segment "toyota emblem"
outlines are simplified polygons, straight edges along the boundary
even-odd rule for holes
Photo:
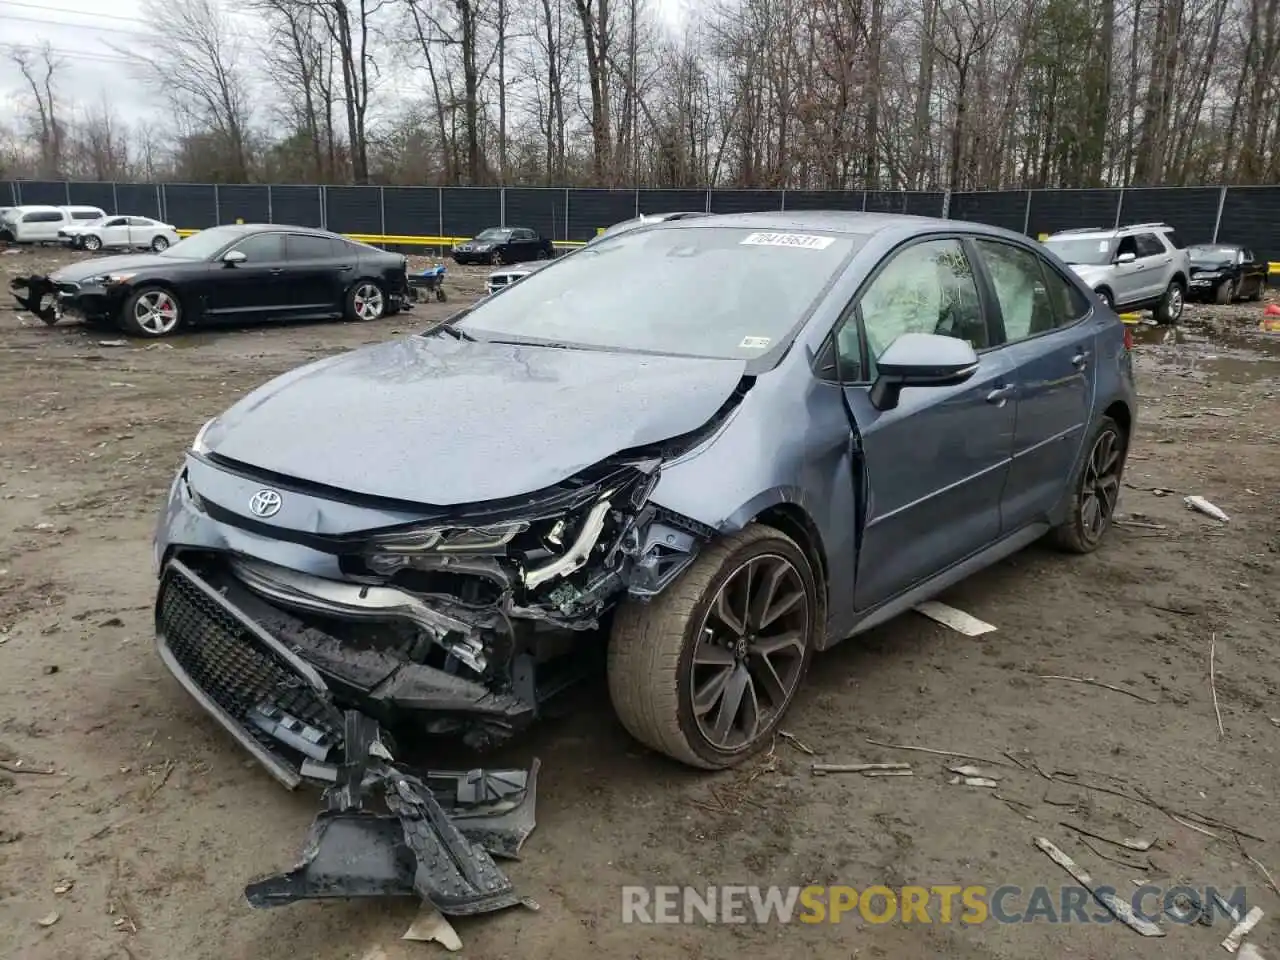
[[[256,516],[262,518],[268,518],[275,515],[279,510],[282,504],[282,496],[277,492],[270,489],[261,489],[251,497],[249,506],[252,513]]]

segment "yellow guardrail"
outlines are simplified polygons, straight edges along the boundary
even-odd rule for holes
[[[366,234],[344,233],[339,235],[355,241],[371,244],[406,245],[436,247],[451,246],[468,241],[472,237]],[[560,247],[582,247],[585,242],[575,241],[553,241],[554,245]],[[174,231],[181,237],[188,237],[201,231],[194,229],[184,229]]]

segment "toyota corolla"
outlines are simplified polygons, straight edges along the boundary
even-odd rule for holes
[[[1056,257],[1028,238],[984,225],[888,215],[820,213],[724,216],[642,225],[593,244],[427,331],[303,366],[259,388],[200,429],[174,482],[156,534],[157,628],[164,663],[281,780],[335,779],[322,762],[344,733],[317,701],[479,746],[505,739],[535,718],[603,652],[615,713],[635,739],[686,764],[711,769],[734,765],[769,741],[817,651],[884,621],[1048,533],[1070,552],[1095,550],[1110,526],[1137,409],[1126,329]]]

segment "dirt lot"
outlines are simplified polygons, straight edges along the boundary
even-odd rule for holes
[[[730,958],[781,950],[824,958],[1208,957],[1229,927],[1166,924],[1165,939],[1145,939],[1117,924],[980,926],[876,924],[849,918],[839,925],[630,926],[620,923],[621,885],[767,883],[1057,885],[1070,881],[1032,842],[1047,835],[1102,881],[1126,892],[1136,877],[1165,886],[1248,886],[1249,901],[1268,911],[1254,942],[1278,953],[1280,900],[1250,857],[1280,877],[1280,665],[1274,651],[1280,636],[1280,334],[1259,333],[1260,306],[1191,309],[1178,337],[1144,328],[1138,353],[1144,404],[1121,507],[1138,524],[1116,528],[1100,553],[1073,559],[1036,547],[958,587],[944,599],[1000,628],[973,640],[912,613],[819,659],[785,727],[826,761],[912,761],[914,777],[810,776],[809,758],[787,739],[751,768],[710,776],[690,773],[635,747],[612,718],[603,686],[585,691],[573,710],[507,750],[503,760],[543,759],[538,827],[509,873],[542,912],[513,911],[457,923],[468,957],[574,960],[603,956]],[[236,747],[165,673],[152,651],[150,538],[155,517],[180,455],[200,425],[254,385],[310,359],[421,327],[441,306],[369,325],[312,325],[194,335],[159,344],[103,345],[116,337],[75,326],[50,327],[0,306],[0,722],[0,815],[0,955],[41,960],[423,957],[439,947],[401,942],[413,904],[308,904],[256,913],[241,898],[246,879],[292,864],[317,803],[313,794],[287,794]],[[944,758],[869,745],[866,737],[1000,758],[1010,751],[1029,769],[1006,765],[998,791],[948,785]],[[1066,819],[1105,835],[1154,838],[1147,871],[1105,860],[1058,823]],[[1260,838],[1237,845],[1114,794],[1140,791],[1172,809],[1218,818]],[[0,282],[58,261],[48,252],[0,255]],[[1231,515],[1226,526],[1185,508],[1183,494],[1202,494]],[[1136,695],[1038,676],[1095,677]],[[453,282],[455,301],[479,290],[479,271]],[[1213,639],[1221,737],[1208,677]],[[1145,859],[1094,841],[1107,857]]]

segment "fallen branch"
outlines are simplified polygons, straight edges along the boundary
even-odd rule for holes
[[[987,757],[969,754],[952,750],[941,750],[919,746],[896,744],[879,741],[869,737],[864,740],[870,744],[887,748],[924,753],[937,756],[964,759],[1006,767],[1014,765],[1004,760],[997,760]]]
[[[143,800],[144,804],[148,803],[159,791],[166,784],[174,769],[175,765],[172,760],[166,760],[162,774],[158,782],[154,784],[145,796]]]
[[[1211,633],[1210,658],[1209,664],[1211,692],[1220,738],[1225,738],[1225,732],[1216,689],[1215,660],[1216,634]]]
[[[1129,696],[1146,703],[1156,705],[1158,701],[1130,690],[1101,681],[1095,678],[1085,678],[1057,675],[1037,675],[1040,680],[1060,680],[1096,686]]]
[[[1080,841],[1084,846],[1101,859],[1127,867],[1145,872],[1149,871],[1151,867],[1128,859],[1112,856],[1101,850],[1091,842],[1089,836],[1081,836]]]
[[[21,765],[21,761],[0,761],[0,770],[4,770],[11,773],[20,774],[26,774],[50,776],[63,776],[55,770],[49,770],[27,767]]]
[[[1272,875],[1262,863],[1245,850],[1239,836],[1235,837],[1237,847],[1243,856],[1263,875],[1273,892],[1280,898],[1280,889]]]

